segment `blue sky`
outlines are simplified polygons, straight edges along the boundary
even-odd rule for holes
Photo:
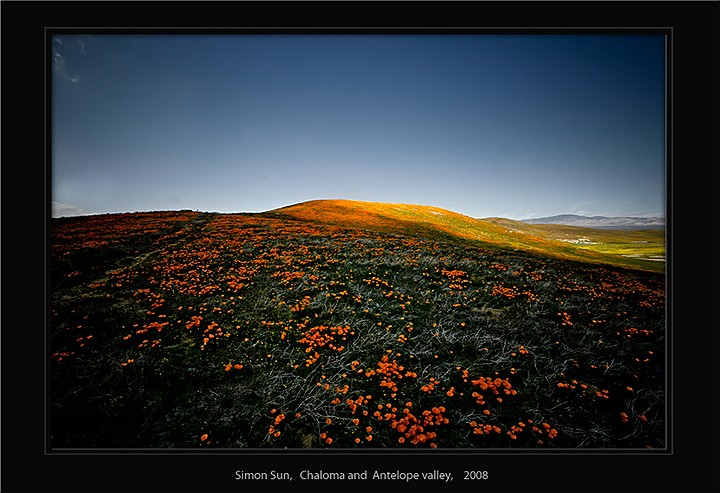
[[[307,200],[333,198],[432,205],[476,217],[534,218],[567,213],[614,216],[663,216],[665,211],[665,38],[656,34],[427,34],[54,34],[50,41],[51,198],[55,216],[103,213],[187,209],[221,212],[260,212]]]

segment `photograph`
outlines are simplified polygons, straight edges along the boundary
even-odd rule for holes
[[[50,448],[526,448],[667,448],[665,193],[666,35],[660,34],[138,34],[52,34],[52,218],[50,224]]]
[[[43,478],[21,478],[3,461],[4,491],[662,491],[711,491],[719,484],[717,402],[707,400],[718,391],[716,363],[717,327],[704,308],[717,290],[716,220],[708,233],[690,226],[677,204],[702,196],[716,206],[717,196],[698,191],[717,179],[717,144],[710,155],[713,171],[689,198],[684,183],[687,107],[679,105],[689,88],[677,68],[687,66],[685,30],[651,19],[644,24],[552,27],[469,22],[470,27],[257,27],[143,26],[42,22],[44,243],[42,321],[32,349],[42,381],[31,385],[42,396],[32,412],[35,439],[24,441],[3,407],[3,448],[33,449]],[[698,450],[707,450],[689,469],[694,479],[662,477]],[[717,104],[708,105],[709,124],[692,135],[717,140]],[[15,326],[6,322],[2,346],[17,348]],[[689,279],[709,277],[687,303]],[[687,262],[695,254],[695,278],[675,261]],[[679,243],[693,234],[693,252]],[[718,81],[716,61],[706,82]],[[5,364],[5,381],[17,371]]]

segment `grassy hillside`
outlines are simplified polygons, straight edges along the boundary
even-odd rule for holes
[[[477,219],[440,208],[419,205],[380,203],[344,200],[318,200],[289,206],[266,213],[266,217],[286,218],[370,230],[403,234],[412,234],[439,239],[455,239],[513,250],[520,250],[558,258],[612,265],[657,272],[664,272],[664,258],[665,244],[663,231],[613,231],[557,225],[536,225],[500,218]]]
[[[431,448],[643,448],[665,446],[665,319],[663,274],[545,256],[500,247],[508,225],[477,221],[437,209],[335,202],[323,204],[321,218],[310,203],[261,214],[222,214],[175,212],[106,215],[52,220],[50,254],[49,390],[52,446],[59,448]],[[556,243],[523,239],[533,246]],[[482,244],[470,236],[485,235]]]

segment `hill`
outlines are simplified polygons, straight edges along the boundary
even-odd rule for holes
[[[315,448],[360,449],[475,448],[491,449],[664,448],[666,433],[666,374],[665,287],[663,274],[557,258],[494,245],[517,223],[500,219],[478,221],[434,208],[346,202],[315,202],[263,214],[222,214],[185,211],[120,214],[53,219],[50,224],[47,370],[50,448],[67,450],[128,449],[208,449]],[[527,233],[560,234],[540,228]],[[474,238],[484,232],[487,242]]]
[[[591,216],[585,216],[569,214],[521,220],[521,221],[530,224],[560,224],[592,228],[605,229],[633,230],[652,229],[665,229],[665,222],[663,218],[621,217]]]
[[[388,233],[411,235],[435,239],[455,240],[492,248],[523,251],[555,258],[612,265],[657,272],[664,271],[664,235],[662,231],[648,232],[611,232],[586,228],[554,225],[537,225],[500,218],[477,219],[437,207],[409,204],[382,203],[344,200],[315,200],[284,207],[262,214],[260,216],[306,221],[318,224],[341,226]]]

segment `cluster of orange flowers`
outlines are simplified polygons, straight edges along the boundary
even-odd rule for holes
[[[86,342],[92,339],[93,337],[92,335],[89,335],[85,336],[81,336],[76,339],[75,342],[78,343],[78,347],[84,347],[85,344],[86,343],[82,341],[86,341]]]
[[[580,389],[581,395],[594,395],[599,398],[604,399],[609,399],[609,391],[605,389],[599,389],[593,385],[578,382],[578,380],[574,379],[569,382],[558,382],[556,387],[560,388],[572,390]]]
[[[304,277],[306,273],[299,271],[295,271],[291,272],[285,271],[279,271],[272,274],[272,278],[280,278],[279,285],[287,285],[292,281],[296,279],[300,279]]]
[[[155,330],[159,333],[160,332],[162,332],[163,328],[164,328],[170,324],[170,322],[160,322],[154,321],[147,324],[145,324],[144,327],[147,330]]]
[[[639,357],[636,357],[635,356],[634,361],[639,363],[640,362],[647,363],[651,361],[651,357],[654,356],[654,352],[652,351],[648,351],[647,353],[649,356],[641,360]]]
[[[540,445],[544,444],[543,437],[547,437],[547,439],[553,439],[558,435],[558,431],[552,427],[549,423],[544,422],[537,426],[532,419],[528,419],[527,422],[521,421],[511,426],[507,429],[506,434],[511,440],[517,440],[520,434],[528,430],[528,425],[538,439],[537,443]],[[479,423],[473,420],[469,423],[474,435],[489,435],[492,433],[500,434],[502,430],[499,426],[486,423]]]
[[[213,340],[217,339],[221,337],[229,337],[231,333],[227,332],[224,333],[222,329],[217,322],[213,321],[204,329],[203,334],[203,342],[200,348],[202,351]]]
[[[532,429],[535,433],[541,436],[544,432],[548,439],[553,439],[558,436],[558,431],[554,428],[547,422],[543,422],[540,427],[534,425],[532,420],[527,420],[529,424],[533,424]],[[542,437],[538,440],[538,444],[542,445],[543,443]]]
[[[529,274],[528,272],[528,277],[534,281],[541,281],[543,278],[542,274],[538,272],[530,272]]]
[[[225,371],[227,372],[231,370],[231,369],[240,370],[245,366],[243,365],[238,363],[232,364],[234,363],[229,363],[225,365]]]
[[[149,315],[155,315],[154,309],[155,310],[162,307],[165,301],[162,296],[156,293],[151,292],[150,288],[141,288],[136,291],[135,297],[139,298],[139,302],[142,302],[147,299],[150,303],[150,307],[146,314]]]
[[[370,399],[373,397],[369,394],[364,396],[360,396],[355,399],[347,398],[346,403],[352,414],[355,414],[357,410],[369,403]],[[362,414],[367,417],[368,411],[363,409]],[[353,423],[357,425],[360,421],[354,418]]]
[[[162,332],[162,330],[170,324],[169,322],[160,322],[154,321],[142,326],[144,327],[139,329],[134,332],[135,335],[143,335],[148,333],[152,330],[156,331],[158,334]],[[149,339],[143,339],[138,345],[139,348],[146,347],[150,342],[150,347],[154,347],[160,344],[160,341],[156,339],[151,342]],[[124,335],[123,340],[129,340],[133,336],[132,332],[131,334]],[[139,324],[133,324],[133,328],[138,327]]]
[[[293,312],[300,312],[305,310],[310,305],[312,301],[311,297],[306,295],[294,305],[290,306],[289,309]]]
[[[516,440],[517,438],[517,434],[523,431],[527,425],[523,422],[521,421],[517,424],[513,425],[508,429],[507,434],[512,440]]]
[[[225,275],[224,280],[225,283],[231,292],[236,293],[243,289],[248,282],[252,280],[258,270],[257,268],[249,268],[246,266],[234,267],[236,268],[231,267]]]
[[[153,266],[156,278],[154,280],[163,291],[175,291],[179,294],[193,296],[204,296],[216,293],[222,289],[216,281],[220,281],[221,277],[218,271],[214,270],[213,264],[219,259],[219,250],[208,251],[203,248],[197,250],[189,249],[170,251],[164,251],[165,255]]]
[[[635,327],[630,327],[622,329],[622,333],[625,337],[629,339],[636,335],[649,336],[653,334],[654,330],[643,329],[639,329]],[[621,335],[621,332],[616,332],[616,335]]]
[[[572,326],[573,324],[571,320],[570,314],[566,312],[559,312],[556,314],[560,317],[562,326]]]
[[[337,293],[332,293],[328,292],[325,297],[331,297],[335,300],[341,300],[343,297],[348,295],[348,291],[347,290],[343,290]]]
[[[270,435],[276,438],[280,436],[281,432],[277,428],[282,422],[286,417],[284,413],[279,413],[274,419],[273,424],[269,427],[268,431],[268,435]],[[278,411],[276,409],[272,409],[270,414],[274,414]]]
[[[377,363],[377,369],[366,372],[366,376],[380,375],[380,386],[389,388],[392,392],[391,397],[395,398],[398,389],[396,380],[401,380],[403,376],[411,378],[418,376],[413,372],[408,371],[403,375],[403,370],[406,369],[395,360],[389,361],[388,355],[383,355],[380,362]]]
[[[604,283],[599,286],[587,284],[581,284],[576,281],[567,281],[567,284],[562,284],[558,287],[561,291],[565,291],[571,293],[586,293],[593,299],[601,299],[605,298],[612,299],[611,293],[615,292],[615,288],[609,283]]]
[[[200,315],[195,315],[190,317],[190,320],[187,321],[185,327],[189,330],[195,328],[199,328],[203,317]]]
[[[431,448],[436,448],[437,444],[429,441],[437,438],[437,432],[428,430],[428,428],[435,428],[444,424],[449,424],[450,420],[442,415],[446,412],[445,406],[438,406],[434,407],[430,410],[423,410],[420,417],[416,417],[410,410],[412,402],[408,402],[399,419],[392,418],[390,426],[397,431],[402,434],[398,439],[399,444],[409,443],[414,445],[421,444],[428,442]]]
[[[331,445],[333,442],[333,438],[329,436],[328,436],[326,432],[321,432],[319,436],[321,440],[323,440],[327,445]],[[372,439],[372,435],[368,437],[370,442]],[[356,439],[356,443],[359,443],[358,439]]]
[[[499,395],[501,391],[506,395],[516,395],[517,391],[513,389],[511,384],[507,378],[503,379],[498,377],[494,378],[488,377],[481,377],[478,379],[471,381],[472,385],[478,387],[484,391],[490,391],[495,395]],[[480,401],[483,397],[481,394],[476,396],[474,392],[473,396]],[[502,402],[502,397],[497,397],[498,402]],[[481,404],[483,403],[479,402],[477,403]]]
[[[216,284],[205,284],[198,290],[191,288],[188,289],[188,293],[192,295],[205,296],[213,294],[220,291],[221,287]]]
[[[570,292],[583,292],[589,294],[592,299],[607,299],[624,300],[628,295],[645,297],[637,302],[639,307],[646,308],[660,308],[664,306],[665,300],[664,288],[660,287],[654,289],[650,286],[640,282],[632,277],[630,274],[625,274],[618,272],[611,272],[602,270],[601,274],[604,278],[599,279],[593,284],[581,284],[576,281],[569,280],[559,285],[559,290]]]
[[[665,303],[665,292],[661,285],[654,289],[647,285],[633,278],[628,274],[624,274],[617,272],[614,274],[616,278],[612,284],[615,290],[624,294],[629,293],[636,295],[641,294],[647,298],[638,302],[638,305],[645,308],[663,307]]]
[[[625,412],[620,412],[620,418],[621,422],[625,424],[629,422],[629,415]],[[643,414],[637,414],[636,417],[639,420],[643,422],[647,422],[648,418]]]
[[[479,435],[483,434],[488,435],[493,432],[498,433],[498,434],[502,431],[501,428],[496,425],[478,423],[474,420],[469,423],[473,430],[473,434]]]
[[[372,414],[379,422],[384,420],[389,421],[397,417],[398,408],[390,403],[386,403],[385,405],[379,404],[377,406],[377,410]],[[381,411],[385,411],[384,413]]]
[[[471,281],[467,277],[467,273],[461,270],[450,270],[442,269],[441,272],[442,275],[449,278],[450,282],[449,289],[452,290],[457,290],[459,291],[465,289]]]
[[[53,255],[64,255],[85,249],[102,247],[108,245],[120,243],[131,242],[136,238],[143,237],[169,227],[175,223],[189,221],[198,214],[196,212],[162,212],[122,214],[115,214],[88,216],[80,222],[70,222],[62,224],[54,224],[51,233],[51,251]]]
[[[518,352],[512,352],[511,355],[512,357],[516,357],[518,353],[521,355],[526,356],[530,353],[529,352],[523,345],[520,345],[518,348]]]
[[[382,287],[390,289],[392,289],[389,283],[375,276],[371,277],[373,278],[367,279],[363,279],[363,283],[364,282],[369,285],[377,287]]]
[[[345,349],[345,345],[336,345],[335,341],[337,337],[342,342],[346,341],[347,337],[355,334],[349,326],[335,326],[329,327],[321,325],[310,328],[299,341],[300,344],[308,345],[304,352],[311,354],[306,361],[306,367],[312,366],[320,357],[320,353],[317,350],[324,347],[337,352],[341,352]]]
[[[56,359],[57,363],[63,360],[63,358],[66,358],[76,353],[73,351],[57,351],[59,352],[54,352],[51,357]]]
[[[494,284],[491,294],[493,296],[502,296],[510,300],[514,299],[519,296],[523,295],[527,297],[527,301],[536,301],[539,299],[535,294],[528,290],[520,291],[514,286],[507,287],[501,284]]]
[[[431,377],[429,383],[421,387],[421,390],[429,394],[433,392],[435,389],[435,387],[440,385],[440,381],[436,379],[433,377]]]

